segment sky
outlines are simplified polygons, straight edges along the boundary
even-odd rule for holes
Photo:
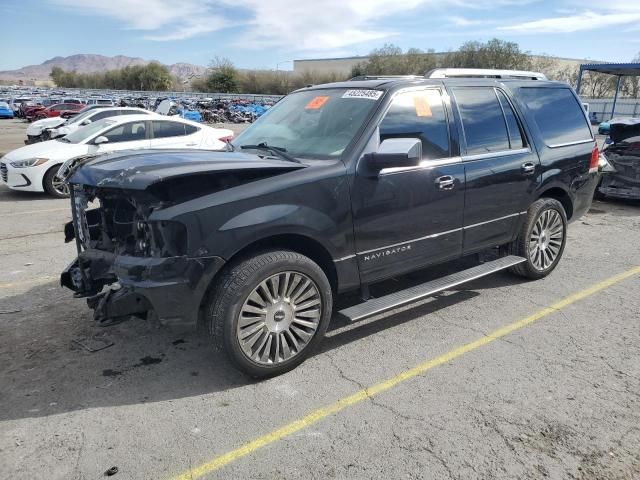
[[[470,40],[486,41],[494,37],[519,43],[521,50],[563,57],[622,62],[629,61],[640,52],[640,0],[424,0],[83,0],[0,0],[0,14],[5,21],[0,49],[0,71],[40,63],[52,57],[84,53],[140,57],[168,64],[183,62],[206,65],[216,56],[230,58],[238,68],[292,69],[292,59],[364,55],[388,42],[406,48],[412,47],[442,51],[453,49]]]

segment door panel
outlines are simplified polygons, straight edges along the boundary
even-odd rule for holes
[[[462,214],[464,206],[464,166],[458,162],[453,164],[423,168],[381,175],[377,178],[358,177],[355,187],[354,218],[357,254],[362,281],[368,282],[409,271],[422,266],[459,256],[462,244]],[[451,176],[454,183],[452,189],[441,190],[436,183],[436,179],[445,176]]]
[[[466,254],[506,243],[512,240],[516,234],[520,215],[527,210],[540,175],[540,164],[536,153],[530,149],[524,130],[511,103],[505,93],[492,87],[457,87],[452,89],[462,126],[465,152],[463,159],[465,170],[466,193],[464,211],[464,230],[463,253]]]
[[[534,175],[525,175],[522,166],[529,163],[537,164],[537,156],[527,148],[509,155],[465,161],[466,181],[466,196],[464,214],[464,252],[469,253],[476,250],[509,242],[513,237],[519,221],[519,215],[527,210],[530,197],[535,187]]]
[[[374,143],[374,147],[387,138],[419,138],[423,143],[423,159],[419,167],[385,169],[373,177],[356,172],[352,199],[357,258],[362,282],[366,283],[414,270],[423,266],[459,256],[462,248],[462,227],[465,183],[464,168],[460,158],[451,156],[449,125],[450,116],[439,89],[414,89],[396,94],[379,126]]]

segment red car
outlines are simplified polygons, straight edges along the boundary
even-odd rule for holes
[[[78,111],[85,107],[83,104],[69,103],[59,103],[35,112],[34,117],[35,120],[60,116],[62,112],[69,111]]]

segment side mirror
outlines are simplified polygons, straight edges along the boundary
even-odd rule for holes
[[[88,125],[92,123],[92,120],[91,119],[87,119],[82,122],[82,124],[83,126]]]
[[[368,171],[377,175],[380,171],[387,168],[408,167],[419,165],[422,158],[422,144],[420,140],[415,138],[394,138],[382,141],[377,151],[372,153],[365,154],[363,159]]]
[[[99,136],[93,141],[94,145],[98,145],[106,143],[110,142],[109,141],[109,139],[107,137],[103,136]]]

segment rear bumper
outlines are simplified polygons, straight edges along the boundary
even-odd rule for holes
[[[592,203],[595,190],[600,180],[600,174],[596,173],[591,173],[585,176],[580,176],[575,179],[571,186],[571,191],[573,195],[573,214],[570,221],[573,222],[581,218],[589,209]]]
[[[600,193],[611,197],[636,200],[640,198],[640,167],[634,172],[636,177],[623,176],[613,173],[605,176],[599,188]]]
[[[61,285],[75,291],[77,297],[87,297],[89,306],[95,310],[95,316],[97,320],[153,311],[163,324],[185,324],[189,326],[196,326],[202,300],[214,276],[224,266],[224,260],[219,257],[181,257],[155,258],[124,256],[117,256],[108,252],[88,250],[81,253],[76,260],[61,273]],[[117,283],[121,286],[118,290],[99,293],[104,286]]]

